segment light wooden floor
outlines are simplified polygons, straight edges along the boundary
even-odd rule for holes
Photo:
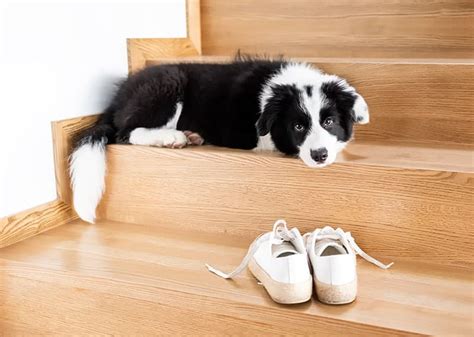
[[[15,245],[0,250],[0,335],[8,336],[27,335],[192,335],[306,335],[320,333],[363,335],[371,334],[402,335],[412,333],[447,335],[473,335],[473,290],[472,273],[465,269],[443,268],[419,264],[396,263],[390,271],[384,271],[359,260],[360,289],[357,302],[343,306],[328,306],[315,301],[297,306],[283,306],[273,303],[247,271],[233,281],[225,281],[206,271],[203,263],[208,262],[227,270],[239,263],[249,243],[225,235],[182,232],[157,226],[143,226],[111,222],[89,225],[78,221],[55,229]]]

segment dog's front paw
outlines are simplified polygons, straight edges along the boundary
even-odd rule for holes
[[[188,143],[188,139],[185,134],[181,131],[175,130],[171,130],[164,129],[157,140],[157,142],[154,146],[160,146],[168,148],[181,148],[185,147]]]
[[[131,132],[130,137],[130,143],[137,145],[144,145],[160,147],[175,148],[182,148],[186,146],[188,142],[188,139],[185,134],[181,131],[173,129],[157,129],[137,128]]]

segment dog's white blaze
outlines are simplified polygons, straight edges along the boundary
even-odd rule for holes
[[[336,159],[338,153],[345,147],[346,143],[338,141],[336,136],[331,134],[323,128],[318,123],[313,125],[312,129],[303,143],[300,147],[299,156],[304,162],[307,165],[311,167],[323,167],[332,164]],[[321,148],[325,148],[328,152],[328,157],[324,163],[318,163],[313,160],[311,156],[311,150],[316,150]]]
[[[302,144],[300,145],[299,152],[299,157],[303,160],[305,164],[311,167],[323,167],[332,164],[335,160],[339,152],[345,147],[346,143],[344,142],[339,142],[336,136],[330,133],[320,125],[320,113],[321,109],[326,103],[326,98],[315,92],[309,97],[303,89],[303,109],[308,112],[311,118],[312,125],[309,133]],[[316,150],[324,147],[328,152],[328,157],[324,163],[318,163],[311,158],[311,150]],[[319,88],[315,88],[319,91]]]
[[[266,104],[273,94],[272,86],[277,85],[289,85],[293,84],[302,89],[305,85],[309,85],[317,87],[320,87],[321,83],[322,73],[318,70],[305,63],[290,63],[283,66],[280,71],[273,76],[266,82],[260,95],[260,110],[262,113]]]
[[[102,143],[86,144],[82,145],[73,152],[70,159],[70,168],[71,184],[73,191],[73,203],[76,211],[80,218],[87,222],[94,223],[96,216],[96,208],[103,194],[105,187],[106,161],[105,150],[105,145],[103,141]]]

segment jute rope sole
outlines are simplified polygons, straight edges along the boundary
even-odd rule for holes
[[[283,304],[294,304],[306,302],[311,299],[312,293],[312,277],[302,282],[289,284],[290,283],[282,283],[274,280],[260,267],[252,257],[249,263],[249,268],[252,273],[264,286],[270,296],[275,302]]]

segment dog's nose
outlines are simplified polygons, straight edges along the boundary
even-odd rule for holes
[[[324,163],[328,157],[328,152],[326,148],[318,148],[320,149],[312,150],[310,152],[312,159],[318,163]]]

